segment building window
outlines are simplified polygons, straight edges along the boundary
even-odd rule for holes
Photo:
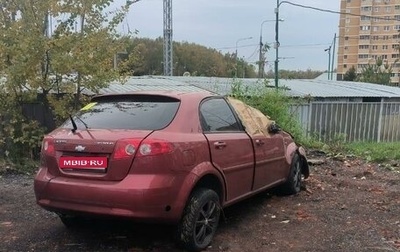
[[[384,31],[390,31],[390,26],[384,26]]]
[[[359,45],[359,49],[369,49],[369,45]]]
[[[368,12],[372,10],[372,7],[370,6],[362,6],[361,9],[362,12]]]
[[[348,46],[346,46],[345,45],[344,50],[348,50]]]
[[[371,19],[371,17],[369,16],[361,16],[360,20],[361,18],[361,21],[370,21]]]
[[[350,18],[346,18],[346,23],[350,23]]]
[[[359,54],[358,57],[360,59],[367,59],[369,55],[367,54]]]
[[[400,10],[400,5],[395,5],[395,10]]]
[[[400,30],[400,25],[396,25],[392,28],[395,30]]]
[[[345,39],[346,41],[350,39],[349,38],[348,36],[345,36]]]
[[[374,12],[379,12],[379,7],[374,7]]]
[[[391,12],[391,7],[390,6],[386,6],[385,9],[385,10],[387,13]]]
[[[377,50],[378,48],[378,46],[376,45],[372,45],[372,50]]]
[[[370,36],[368,35],[360,35],[360,40],[369,40],[370,38]]]
[[[343,67],[346,68],[347,68],[347,64],[344,64]]]
[[[387,50],[388,49],[388,45],[383,45],[382,48],[383,50]]]
[[[374,32],[378,31],[379,29],[379,27],[377,26],[373,26],[372,29]]]
[[[347,59],[348,56],[346,55],[344,55],[344,59]]]
[[[360,26],[360,30],[365,31],[367,31],[371,29],[371,27],[369,26]]]

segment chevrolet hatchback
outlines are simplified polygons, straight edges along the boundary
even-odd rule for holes
[[[178,242],[189,250],[199,251],[207,247],[211,242],[217,228],[221,212],[223,208],[264,190],[276,186],[284,193],[290,194],[299,193],[302,179],[309,174],[304,150],[296,145],[290,135],[279,128],[259,111],[235,99],[222,97],[206,92],[185,92],[156,91],[127,94],[111,94],[94,97],[89,103],[57,129],[44,137],[42,145],[40,168],[35,178],[34,187],[37,203],[45,209],[56,213],[67,227],[76,224],[83,217],[97,218],[102,216],[127,218],[140,221],[169,223],[176,225]]]

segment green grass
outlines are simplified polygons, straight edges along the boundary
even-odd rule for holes
[[[347,152],[366,159],[368,161],[381,163],[379,162],[400,162],[400,142],[388,143],[365,142],[359,143],[348,143],[344,146]]]

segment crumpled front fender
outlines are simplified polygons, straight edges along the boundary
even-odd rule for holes
[[[301,145],[300,147],[298,146],[293,142],[287,146],[286,153],[286,159],[289,165],[290,164],[291,164],[294,154],[296,153],[300,156],[301,162],[301,169],[302,173],[304,176],[304,178],[308,178],[310,174],[309,169],[309,167],[306,156],[306,152],[304,148]]]

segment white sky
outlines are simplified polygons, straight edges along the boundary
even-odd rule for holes
[[[185,41],[195,43],[220,50],[222,53],[235,51],[236,43],[240,38],[253,37],[252,39],[238,42],[238,55],[249,62],[256,62],[258,58],[258,52],[261,24],[263,20],[275,20],[274,10],[276,6],[276,0],[172,0],[173,10],[173,39],[180,42]],[[326,70],[328,66],[328,53],[323,50],[332,45],[334,34],[338,33],[339,15],[296,7],[284,3],[279,8],[280,17],[285,21],[280,22],[279,37],[281,46],[279,50],[280,62],[279,69],[304,70],[309,68],[315,70]],[[132,5],[128,16],[121,27],[121,31],[126,33],[130,30],[139,30],[138,37],[158,38],[163,36],[163,0],[142,0]],[[291,2],[330,10],[339,11],[340,0],[288,0]],[[263,26],[263,43],[273,43],[275,39],[275,22],[266,22]],[[266,70],[273,69],[273,62],[275,58],[275,51],[273,47],[268,53]],[[126,0],[116,0],[115,4],[123,4]]]

